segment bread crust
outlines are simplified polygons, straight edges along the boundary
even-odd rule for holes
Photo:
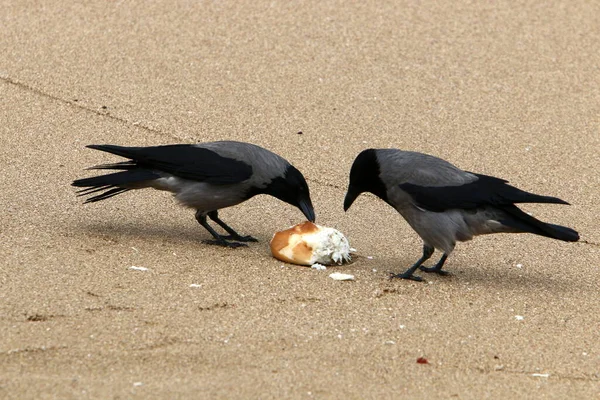
[[[295,264],[306,265],[311,265],[311,261],[313,253],[313,249],[302,240],[302,235],[315,233],[320,229],[317,225],[308,221],[294,226],[282,231],[276,232],[270,244],[272,254],[276,258],[282,261]]]

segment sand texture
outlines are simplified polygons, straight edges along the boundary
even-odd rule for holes
[[[330,1],[294,2],[252,1],[7,1],[0,9],[0,210],[0,399],[92,398],[105,399],[188,399],[597,398],[600,394],[600,21],[600,1],[559,0],[551,2]],[[269,196],[258,196],[241,205],[220,211],[223,219],[239,231],[260,239],[246,248],[226,249],[201,243],[210,235],[195,222],[193,210],[180,207],[168,193],[151,190],[129,192],[99,203],[83,205],[70,181],[95,174],[84,168],[120,158],[85,148],[87,144],[153,145],[221,140],[251,141],[284,156],[304,173],[310,186],[318,224],[341,230],[359,254],[352,264],[319,270],[282,263],[269,255],[269,242],[274,232],[303,221],[302,212]],[[392,147],[438,155],[467,170],[502,177],[524,190],[560,197],[573,205],[523,205],[538,218],[578,229],[582,241],[566,243],[532,235],[492,235],[458,245],[446,264],[450,277],[425,275],[426,283],[387,279],[390,272],[402,272],[421,255],[421,240],[396,211],[372,195],[361,195],[347,214],[342,207],[351,162],[362,149]],[[328,277],[333,272],[353,274],[355,281],[336,281]]]

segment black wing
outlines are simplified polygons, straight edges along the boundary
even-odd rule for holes
[[[564,201],[555,197],[537,195],[523,191],[512,186],[508,185],[508,181],[495,177],[479,174],[473,174],[479,178],[471,183],[455,186],[423,186],[407,183],[401,184],[400,188],[411,195],[418,206],[430,211],[441,212],[450,209],[471,209],[489,205],[498,206],[511,205],[515,203],[545,203],[568,204]]]
[[[148,147],[126,147],[111,145],[90,145],[86,147],[107,152],[128,158],[134,161],[115,164],[112,166],[125,166],[119,169],[131,169],[127,166],[132,166],[163,171],[182,178],[216,184],[232,184],[241,182],[249,178],[252,174],[252,167],[244,162],[230,158],[224,157],[211,150],[186,144],[169,145]]]

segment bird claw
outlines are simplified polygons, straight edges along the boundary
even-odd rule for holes
[[[420,266],[419,269],[424,272],[429,273],[436,273],[443,276],[447,276],[450,275],[450,272],[443,270],[440,268],[432,267],[428,267]]]
[[[234,248],[243,247],[247,247],[247,244],[243,243],[235,242],[231,242],[224,240],[203,240],[202,242],[206,244],[215,245],[225,247]]]
[[[237,235],[226,235],[228,236],[223,236],[221,237],[225,240],[232,240],[240,242],[257,242],[259,241],[255,238],[249,235],[245,236]]]
[[[392,279],[394,278],[411,280],[419,282],[423,281],[423,279],[421,277],[413,275],[414,274],[408,274],[405,272],[403,273],[395,274],[391,273],[389,278]]]

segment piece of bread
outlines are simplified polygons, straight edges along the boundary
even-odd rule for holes
[[[296,225],[282,231],[276,232],[271,241],[270,245],[273,256],[278,259],[285,262],[302,265],[311,265],[318,263],[327,265],[336,264],[340,264],[351,259],[350,254],[350,247],[348,241],[342,233],[335,229],[321,226],[315,224],[307,221]]]

